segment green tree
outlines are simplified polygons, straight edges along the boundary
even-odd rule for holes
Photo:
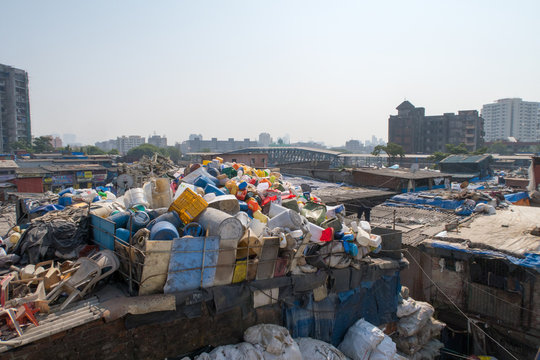
[[[446,149],[449,154],[469,154],[469,152],[465,144],[463,143],[458,144],[460,145],[446,144]]]
[[[54,151],[54,149],[51,142],[52,138],[49,136],[41,136],[34,139],[33,146],[34,152],[39,153],[49,152]]]
[[[90,146],[86,146],[84,149],[85,154],[90,155],[102,155],[106,154],[106,152],[99,148],[95,146],[89,145]]]
[[[487,153],[488,151],[488,147],[486,146],[479,148],[475,151],[472,153],[475,155],[482,155]]]
[[[125,157],[126,161],[130,162],[139,160],[145,155],[149,157],[153,156],[156,153],[161,153],[159,148],[154,145],[150,144],[143,144],[139,146],[128,151],[127,155]]]
[[[489,147],[489,151],[490,153],[494,153],[502,155],[507,155],[512,153],[508,146],[501,141],[496,141]]]
[[[447,157],[450,156],[448,155],[450,154],[438,151],[434,153],[431,155],[427,157],[428,161],[433,162],[437,164],[442,160]]]
[[[166,152],[165,156],[169,156],[170,159],[175,162],[179,161],[181,159],[181,155],[182,155],[179,149],[174,146],[167,146],[169,147],[165,148]]]
[[[106,153],[109,155],[119,155],[119,151],[116,149],[112,149],[108,152]]]
[[[391,159],[395,159],[397,156],[404,157],[405,155],[403,148],[401,145],[389,142],[387,145],[377,145],[372,152],[372,155],[378,156],[383,152],[387,154]]]
[[[23,139],[15,142],[10,143],[10,145],[9,145],[11,150],[24,150],[28,152],[32,152],[33,151],[33,147],[32,146],[27,140]]]

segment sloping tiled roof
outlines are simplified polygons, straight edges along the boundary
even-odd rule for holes
[[[396,107],[397,110],[400,110],[413,109],[415,108],[413,104],[406,100]]]

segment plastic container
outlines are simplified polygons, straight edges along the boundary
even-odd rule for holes
[[[204,188],[204,190],[205,194],[213,193],[217,196],[221,196],[226,194],[225,193],[214,185],[212,184],[207,184]]]
[[[58,193],[59,196],[62,196],[68,193],[73,193],[74,189],[73,187],[68,187],[70,188],[67,188],[63,190]]]
[[[155,208],[168,207],[172,202],[172,192],[170,186],[170,181],[165,178],[160,178],[154,179],[153,177],[149,182],[145,183],[143,187],[146,199],[149,203],[151,208]]]
[[[323,228],[312,223],[308,222],[308,229],[312,236],[310,241],[317,242],[327,242],[332,240],[333,238],[333,229],[331,228],[323,229]]]
[[[115,230],[115,235],[118,239],[118,240],[126,245],[129,245],[129,241],[130,237],[131,234],[129,230],[123,228],[119,228]]]
[[[287,210],[282,212],[269,220],[267,225],[269,229],[280,228],[286,228],[292,230],[297,230],[301,228],[302,224],[302,220],[299,214],[291,210]]]
[[[186,188],[177,199],[173,202],[169,208],[169,211],[173,211],[177,212],[180,218],[185,225],[191,222],[204,210],[208,207],[208,203],[204,199],[189,188]]]
[[[265,224],[267,224],[269,220],[269,218],[260,211],[256,211],[252,213],[254,219],[256,219]]]
[[[141,212],[137,212],[131,216],[129,221],[128,222],[127,228],[129,231],[130,229],[133,234],[137,232],[139,230],[147,226],[150,221],[149,215],[145,212],[139,211]]]
[[[287,208],[282,206],[272,202],[271,204],[270,202],[270,206],[268,214],[269,217],[272,218],[280,214],[281,213],[286,211],[290,209]]]
[[[127,225],[131,215],[131,213],[127,211],[122,211],[108,217],[107,219],[115,223],[117,228],[125,228]]]
[[[207,231],[209,236],[218,236],[223,240],[240,240],[244,234],[244,230],[241,222],[236,218],[222,211],[212,208],[207,208],[197,217],[197,222],[201,224]]]
[[[258,237],[262,236],[264,231],[266,227],[266,224],[262,222],[255,218],[250,221],[249,226],[250,231],[252,232]]]
[[[64,197],[60,197],[58,200],[58,204],[63,206],[67,206],[72,204],[72,197],[66,196]]]
[[[147,229],[151,230],[153,226],[157,223],[164,221],[166,221],[174,225],[177,229],[181,227],[182,226],[182,222],[179,216],[176,212],[172,211],[173,212],[168,212],[159,216],[153,220],[148,223],[147,228]]]
[[[188,183],[183,182],[179,184],[177,189],[174,195],[174,200],[175,200],[182,194],[185,189],[189,188],[194,192],[196,192],[196,186],[193,185]]]
[[[142,205],[149,208],[149,204],[145,197],[144,192],[142,188],[135,188],[127,191],[125,193],[123,197],[126,208],[131,208],[135,206],[136,205]]]
[[[204,175],[201,175],[195,180],[193,184],[196,186],[203,188],[204,188],[209,184],[215,184],[211,179]]]
[[[201,225],[196,222],[191,222],[184,227],[184,236],[188,236],[199,237],[204,235],[204,229]]]
[[[176,228],[172,223],[166,221],[162,221],[153,225],[150,234],[150,240],[171,240],[177,238],[179,238],[179,234]]]

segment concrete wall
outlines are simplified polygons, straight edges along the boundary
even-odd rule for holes
[[[168,320],[128,329],[126,319],[122,318],[109,323],[98,320],[52,336],[0,355],[0,359],[27,360],[54,359],[98,359],[102,360],[115,359],[162,359],[179,356],[207,345],[215,346],[238,343],[242,341],[243,333],[247,328],[258,323],[268,323],[281,324],[281,308],[277,305],[260,308],[243,318],[240,308],[212,317],[207,313],[202,317],[194,319],[188,319],[184,317],[172,317]]]

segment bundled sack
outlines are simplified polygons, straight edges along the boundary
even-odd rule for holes
[[[298,345],[292,338],[286,328],[272,324],[260,324],[248,328],[244,333],[244,340],[248,343],[252,344],[256,347],[261,349],[264,351],[263,355],[265,360],[302,360],[303,358]]]
[[[249,343],[244,342],[239,344],[234,345],[230,345],[220,346],[214,349],[209,353],[203,353],[194,359],[198,360],[227,360],[231,359],[242,360],[264,360],[264,357],[262,349],[258,348],[253,345]]]
[[[415,300],[411,298],[407,298],[409,299],[404,299],[400,305],[399,303],[397,309],[396,314],[398,318],[400,318],[412,315],[414,313],[420,309],[418,308]]]
[[[409,357],[410,360],[432,360],[440,355],[440,350],[444,345],[439,340],[433,339],[425,345],[421,350]]]
[[[385,337],[384,333],[378,328],[363,319],[360,319],[352,326],[348,330],[344,338],[344,339],[338,347],[344,354],[353,360],[369,360],[372,351],[382,342]]]
[[[297,342],[297,343],[304,360],[350,360],[343,353],[332,345],[328,343],[318,340],[311,338],[298,338],[294,340]]]
[[[396,354],[396,345],[389,336],[385,336],[381,342],[372,352],[368,360],[384,360],[393,359]]]
[[[412,314],[401,318],[398,323],[398,332],[401,336],[405,336],[405,337],[414,335],[420,331],[428,322],[431,318],[434,312],[434,308],[429,303],[423,302],[416,302],[418,310]]]

